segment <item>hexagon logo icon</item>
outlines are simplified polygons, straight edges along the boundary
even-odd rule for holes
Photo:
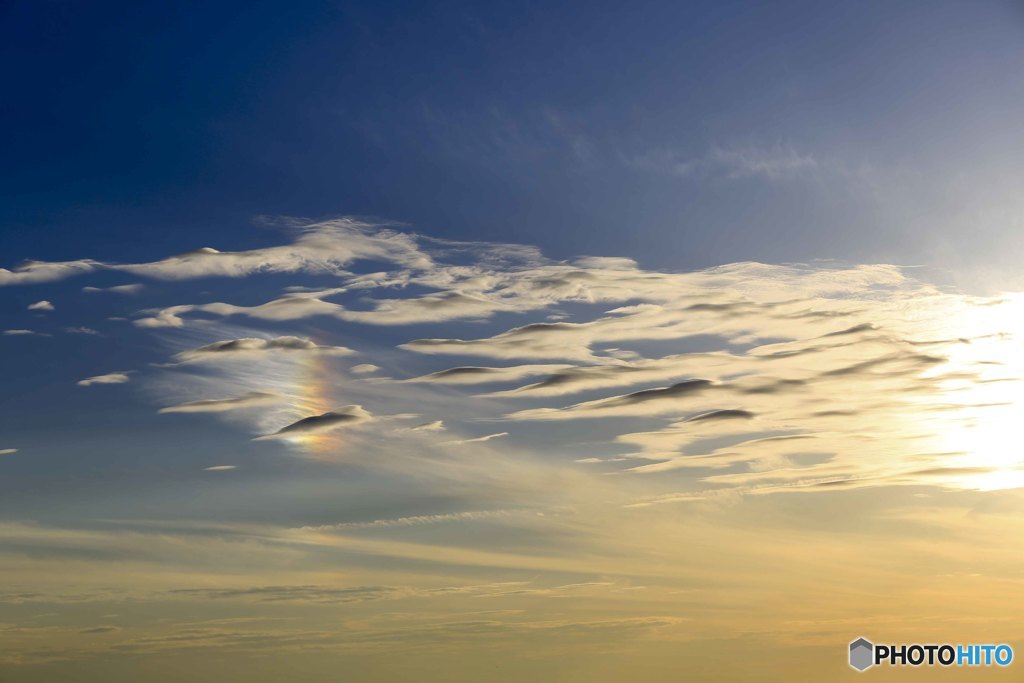
[[[849,644],[849,665],[858,671],[864,671],[874,665],[873,656],[874,647],[871,642],[861,637]]]

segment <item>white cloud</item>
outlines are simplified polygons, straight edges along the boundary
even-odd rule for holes
[[[255,273],[296,272],[337,274],[343,271],[343,267],[356,260],[386,261],[416,268],[430,267],[431,259],[419,249],[414,236],[352,219],[343,218],[310,224],[292,223],[298,237],[292,244],[237,252],[227,252],[207,247],[151,263],[107,266],[114,269],[154,278],[171,280],[215,276],[239,277]]]
[[[412,428],[367,427],[362,434],[443,445],[413,432],[441,431],[445,420],[567,421],[587,418],[606,435],[593,452],[573,459],[619,471],[652,474],[690,470],[711,485],[739,490],[778,491],[855,481],[857,486],[926,481],[941,486],[965,481],[964,453],[977,449],[962,435],[945,448],[927,433],[966,433],[967,424],[990,424],[1014,398],[1007,388],[1024,375],[1004,348],[1024,305],[1019,297],[974,298],[941,290],[892,265],[773,265],[745,262],[687,272],[649,271],[630,259],[589,256],[570,261],[551,261],[531,247],[440,241],[347,219],[295,225],[292,243],[239,252],[204,249],[146,264],[33,264],[17,277],[56,277],[90,269],[123,270],[168,281],[195,277],[295,273],[318,275],[319,287],[297,282],[263,303],[208,300],[146,310],[136,325],[197,344],[219,328],[221,340],[179,351],[162,371],[176,403],[162,411],[219,413],[247,423],[265,438],[293,437],[369,420],[357,411],[327,411],[332,404],[357,400],[385,417],[420,412],[426,401],[436,419]],[[405,357],[391,349],[349,369],[353,375],[371,375],[393,360],[399,378],[352,381],[349,374],[324,364],[310,380],[312,357],[352,355],[354,350],[295,336],[264,337],[262,333],[211,318],[244,316],[278,330],[293,322],[320,317],[317,326],[343,320],[346,337],[359,335],[359,324],[425,326],[427,336],[399,345]],[[778,178],[815,168],[815,161],[782,146],[772,150],[715,149],[701,168],[735,178],[754,175]],[[516,322],[474,336],[469,325],[500,314]],[[423,374],[431,356],[453,356],[452,367]],[[127,372],[81,380],[83,385],[128,381]],[[356,261],[371,262],[372,273],[347,270]],[[480,443],[505,432],[445,444]],[[551,424],[539,438],[570,431]],[[454,337],[447,320],[466,320]],[[995,471],[995,455],[981,461]]]
[[[91,286],[86,286],[81,289],[85,293],[111,293],[129,295],[140,294],[146,287],[140,283],[135,283],[102,288]]]
[[[48,263],[37,261],[26,261],[12,270],[0,268],[0,286],[11,285],[44,283],[90,272],[98,266],[98,262],[87,260]]]
[[[385,261],[411,268],[429,268],[432,264],[430,257],[420,249],[414,236],[385,227],[347,218],[311,223],[292,221],[288,227],[298,236],[292,244],[228,253],[211,247],[203,247],[187,253],[153,262],[134,264],[119,264],[88,260],[49,263],[37,261],[26,261],[12,270],[0,268],[0,286],[54,281],[99,270],[119,271],[156,279],[172,280],[219,276],[226,277],[240,277],[256,273],[298,272],[340,274],[349,263],[359,260]],[[132,293],[122,288],[121,293]]]
[[[371,374],[380,370],[380,367],[376,365],[368,363],[363,363],[351,367],[350,371],[355,374]]]
[[[494,433],[479,437],[462,440],[458,440],[443,442],[447,445],[460,445],[476,443],[481,443],[508,436],[509,432],[502,432],[498,433]]]
[[[95,376],[81,380],[76,383],[80,386],[102,385],[127,383],[130,379],[129,374],[122,372],[116,372]]]
[[[50,302],[46,300],[42,300],[31,304],[26,308],[31,311],[51,311],[55,310],[54,305]]]
[[[19,449],[15,448],[6,448],[4,449],[0,449],[0,455],[7,455],[17,453]]]

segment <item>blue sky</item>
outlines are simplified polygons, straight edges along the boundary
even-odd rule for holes
[[[1024,10],[1012,2],[276,3],[12,3],[0,9],[4,147],[0,165],[0,672],[2,680],[254,680],[376,680],[499,681],[844,680],[843,647],[859,634],[890,642],[1024,642],[1012,605],[1020,603],[1019,554],[1004,539],[1020,537],[1024,458],[1016,444],[1020,414],[1023,223]]]
[[[15,258],[72,258],[106,246],[124,261],[193,248],[194,236],[228,235],[247,247],[267,239],[251,226],[254,215],[366,215],[407,222],[434,236],[526,241],[564,258],[584,251],[650,258],[657,267],[696,267],[747,259],[772,261],[826,258],[901,262],[983,260],[1021,253],[1013,229],[1019,173],[1014,152],[1019,146],[1021,10],[1015,3],[850,3],[837,8],[816,3],[537,3],[497,4],[303,3],[284,14],[273,2],[64,6],[45,9],[17,2],[4,13],[4,59],[19,66],[3,77],[5,90],[16,94],[1,121],[11,135],[3,162],[3,252]]]

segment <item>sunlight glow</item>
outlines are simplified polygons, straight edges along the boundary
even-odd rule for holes
[[[939,477],[947,485],[980,490],[992,490],[1024,487],[1024,449],[1021,445],[1021,428],[1024,423],[1024,395],[1021,380],[1024,376],[1024,293],[1005,294],[994,305],[973,307],[950,320],[961,338],[970,341],[951,344],[946,350],[950,363],[942,370],[949,378],[943,382],[944,392],[928,401],[956,405],[956,410],[943,413],[933,422],[941,449],[949,454],[950,477]]]

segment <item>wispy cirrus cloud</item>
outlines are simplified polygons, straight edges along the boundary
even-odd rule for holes
[[[795,178],[812,174],[820,168],[820,163],[812,154],[799,152],[791,145],[777,143],[769,146],[713,146],[705,154],[698,156],[685,156],[669,150],[655,150],[629,158],[626,164],[635,168],[686,177],[718,176],[733,180],[758,177],[773,181]]]
[[[162,408],[157,412],[164,413],[217,413],[278,403],[284,399],[281,395],[270,392],[249,392],[241,396],[224,399],[210,399],[191,401]]]
[[[92,328],[84,326],[75,326],[73,327],[65,327],[64,331],[69,334],[96,336],[101,335],[98,331]]]
[[[347,219],[295,224],[292,243],[242,252],[203,250],[135,266],[91,265],[170,281],[205,276],[256,277],[263,273],[329,276],[328,285],[294,284],[264,303],[186,303],[145,311],[135,324],[158,335],[216,329],[219,321],[245,319],[247,326],[344,323],[347,336],[358,337],[361,326],[425,326],[442,334],[410,339],[385,352],[376,346],[349,373],[314,360],[353,355],[351,348],[298,335],[257,333],[210,341],[174,352],[182,380],[227,383],[236,393],[189,395],[161,411],[231,414],[250,407],[261,438],[297,436],[371,420],[367,416],[416,413],[409,390],[428,402],[444,396],[445,407],[417,427],[370,431],[375,439],[428,439],[443,426],[454,437],[440,445],[471,445],[506,433],[470,437],[476,421],[569,423],[599,418],[619,420],[603,451],[581,459],[604,464],[621,475],[690,472],[706,484],[745,490],[764,485],[780,492],[802,481],[852,480],[869,484],[984,485],[970,470],[962,436],[952,448],[920,436],[941,416],[948,424],[1001,424],[1000,410],[1014,399],[1005,392],[1022,374],[1003,350],[1020,299],[975,297],[944,291],[891,264],[866,265],[737,263],[689,272],[650,272],[629,259],[600,256],[553,262],[531,247],[443,241]],[[777,174],[815,165],[782,146],[774,156],[739,150],[715,150],[706,164],[738,174]],[[481,335],[444,336],[446,321],[463,320],[468,325],[506,315],[516,323]],[[331,411],[335,394],[345,394],[359,410]],[[127,373],[83,379],[85,385],[128,381]],[[564,304],[584,305],[574,315],[547,319]],[[887,459],[863,457],[864,450],[898,454]],[[998,472],[997,458],[988,454],[981,459]],[[352,378],[383,371],[388,378]],[[370,272],[356,272],[363,261],[373,264]],[[167,382],[174,378],[174,365],[166,365]],[[455,361],[437,368],[439,357]]]

